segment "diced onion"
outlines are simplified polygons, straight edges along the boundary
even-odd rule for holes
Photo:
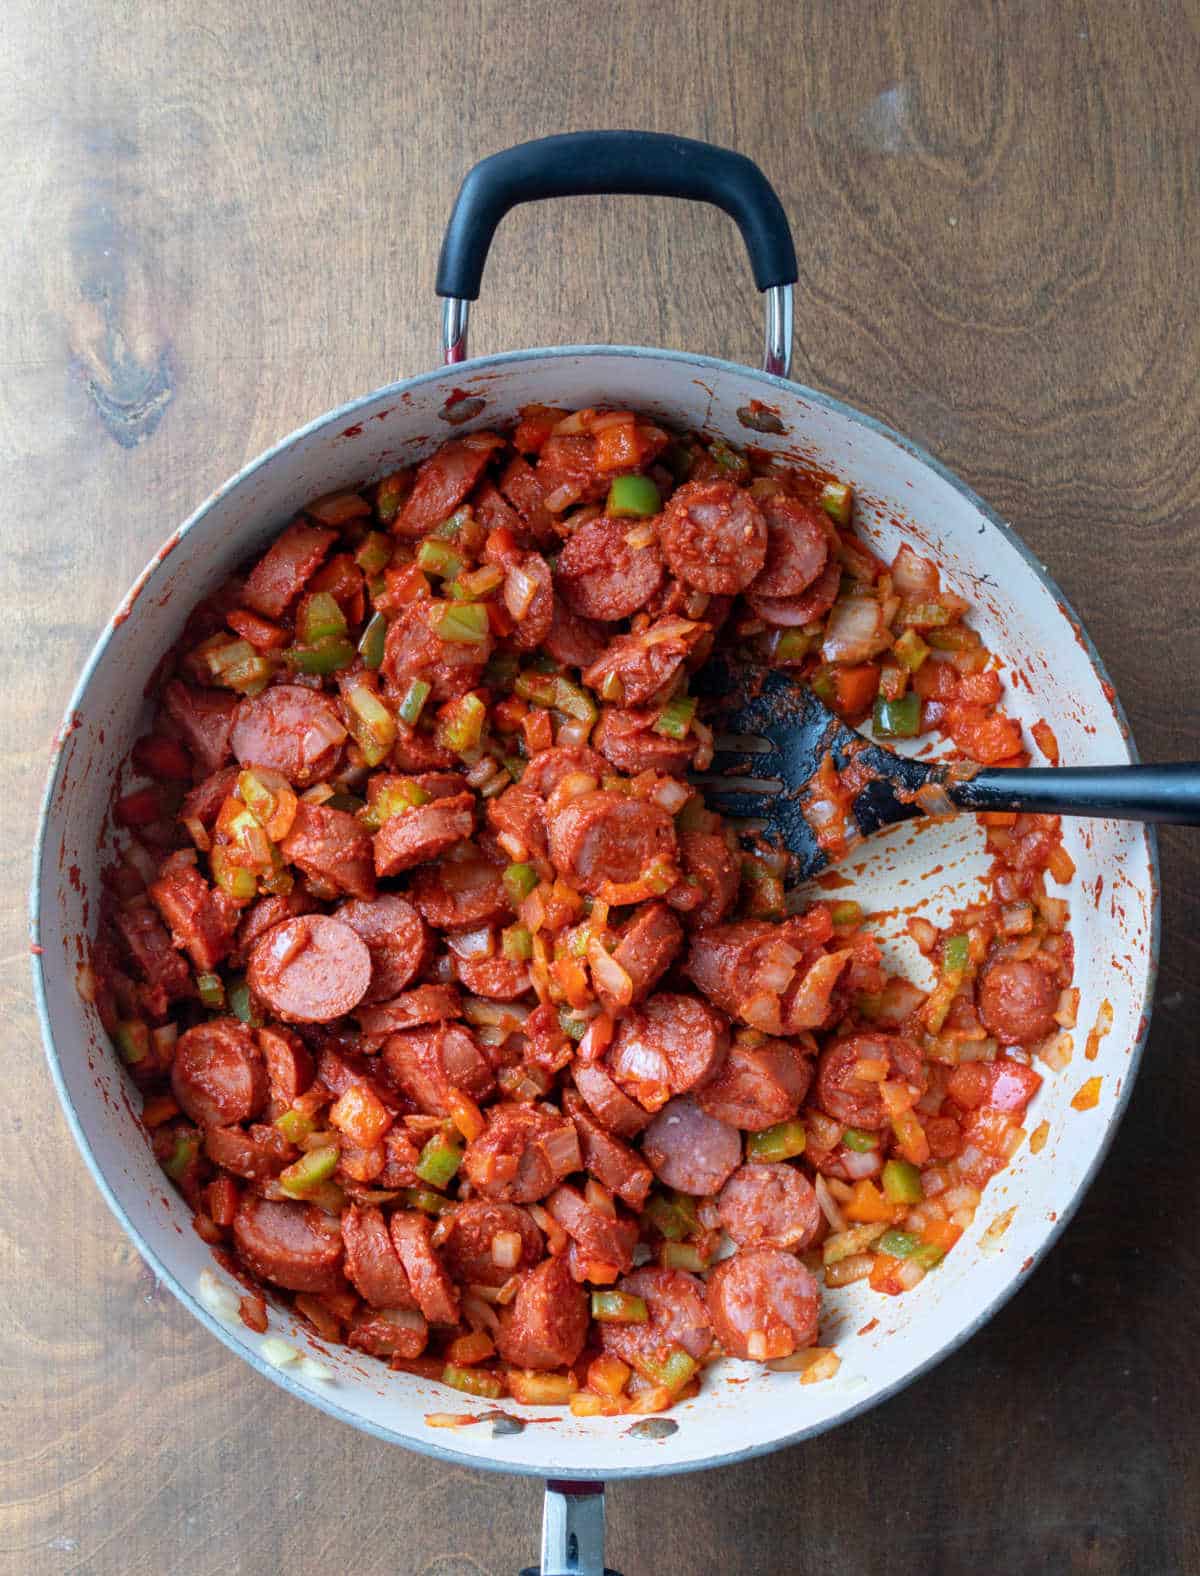
[[[755,971],[754,984],[762,990],[781,993],[787,988],[794,976],[797,964],[801,961],[803,954],[786,942],[781,941],[772,944],[764,960]]]
[[[76,989],[81,999],[89,1005],[94,1004],[97,995],[98,983],[96,972],[90,964],[81,964],[76,971]]]
[[[820,651],[824,659],[831,662],[859,663],[866,661],[890,644],[890,636],[883,619],[883,611],[878,601],[869,596],[853,596],[835,604],[831,612]]]
[[[576,746],[586,744],[593,726],[593,722],[585,719],[567,718],[558,725],[555,740],[556,744],[563,746]]]
[[[299,1360],[300,1354],[293,1346],[278,1337],[268,1336],[261,1341],[260,1351],[265,1360],[277,1368],[281,1368]]]
[[[892,566],[892,578],[895,591],[904,599],[914,601],[926,601],[935,597],[940,588],[939,574],[936,565],[930,560],[915,553],[907,544],[902,544]]]
[[[393,1325],[413,1331],[423,1333],[426,1328],[426,1323],[421,1313],[417,1309],[399,1308],[392,1307],[381,1311],[379,1316]]]
[[[573,483],[565,483],[547,494],[543,501],[543,505],[548,512],[553,514],[562,512],[578,499],[580,492],[580,485]]]
[[[862,1153],[847,1148],[840,1157],[841,1163],[847,1174],[855,1180],[867,1179],[877,1174],[881,1168],[881,1153],[877,1150],[870,1150]]]
[[[299,1371],[305,1378],[324,1383],[333,1382],[335,1376],[333,1371],[329,1366],[310,1357],[305,1356],[300,1359]]]
[[[586,429],[592,433],[597,434],[616,426],[626,426],[636,424],[637,420],[635,413],[628,410],[620,410],[592,414]],[[555,432],[561,431],[561,427],[556,427]]]
[[[755,1330],[749,1333],[746,1341],[747,1353],[750,1359],[762,1361],[767,1359],[769,1350],[768,1342],[764,1332]]]
[[[826,1178],[818,1172],[814,1182],[814,1189],[818,1203],[832,1230],[836,1232],[843,1232],[847,1226],[841,1210],[831,1194]]]
[[[515,1269],[520,1261],[523,1245],[520,1233],[513,1231],[498,1231],[493,1236],[491,1242],[491,1255],[493,1263],[498,1267],[508,1270]]]
[[[185,817],[182,822],[196,848],[203,852],[208,852],[212,849],[211,838],[202,821],[197,817]]]
[[[537,581],[524,569],[518,565],[509,569],[504,582],[503,599],[506,609],[516,621],[520,622],[526,615],[537,591]]]
[[[605,948],[600,940],[593,936],[588,942],[587,957],[596,985],[619,1006],[629,1006],[633,997],[633,981],[628,973]]]
[[[955,805],[942,785],[934,782],[926,782],[915,791],[915,800],[925,814],[932,816],[953,815],[957,813]]]
[[[472,930],[454,933],[447,935],[447,944],[458,957],[466,959],[490,958],[494,952],[494,936],[491,926],[483,926]]]
[[[851,954],[848,950],[822,955],[808,970],[788,1005],[788,1022],[792,1029],[816,1028],[822,1024],[828,1013],[833,990]]]
[[[232,1321],[238,1317],[239,1300],[236,1294],[209,1269],[205,1268],[200,1273],[198,1284],[198,1294],[201,1301],[211,1314],[223,1320]]]
[[[578,1135],[573,1125],[568,1121],[540,1140],[540,1145],[551,1170],[555,1176],[564,1176],[583,1168]]]
[[[672,815],[676,814],[691,797],[691,793],[685,784],[674,778],[667,777],[660,780],[655,786],[650,796],[655,803]]]
[[[655,531],[652,525],[644,522],[635,526],[626,532],[624,540],[629,547],[635,551],[649,546],[655,539]]]

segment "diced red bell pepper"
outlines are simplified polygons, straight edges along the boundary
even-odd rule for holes
[[[985,764],[992,764],[1018,754],[1021,750],[1021,730],[1018,722],[999,713],[986,714],[980,707],[960,704],[956,702],[946,708],[945,726],[956,746],[973,759]]]
[[[596,435],[594,460],[596,469],[601,472],[611,472],[635,468],[642,463],[642,448],[638,437],[636,419],[631,415],[629,420],[606,427]]]
[[[912,688],[922,699],[948,702],[956,695],[958,677],[951,663],[937,661],[926,661],[912,677]]]
[[[265,1333],[268,1328],[268,1319],[265,1299],[260,1295],[246,1295],[239,1300],[239,1316],[246,1326],[257,1333]]]
[[[998,673],[994,669],[981,672],[959,676],[956,699],[964,703],[986,706],[997,704],[1001,700],[1002,688]]]
[[[521,454],[539,453],[555,427],[567,414],[564,410],[542,405],[531,405],[523,408],[513,439],[514,448]]]
[[[205,1191],[205,1197],[208,1214],[217,1226],[227,1230],[232,1227],[239,1200],[239,1189],[230,1177],[223,1175],[209,1184]]]
[[[261,652],[280,649],[288,643],[288,633],[278,625],[246,609],[234,609],[225,616],[228,627],[244,639],[257,650]]]
[[[511,529],[507,526],[499,526],[489,532],[483,549],[482,558],[485,563],[492,564],[507,570],[519,562],[524,555]]]
[[[873,705],[879,686],[880,670],[879,663],[870,662],[850,667],[835,666],[833,670],[834,690],[833,709],[845,720],[851,723],[862,720]]]

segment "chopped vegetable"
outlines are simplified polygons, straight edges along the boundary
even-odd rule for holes
[[[867,1153],[877,1149],[879,1142],[878,1134],[870,1132],[864,1132],[848,1126],[843,1132],[842,1141],[847,1148],[857,1153]]]
[[[486,605],[476,603],[447,603],[433,626],[440,638],[448,642],[472,645],[484,645],[489,637],[490,624]]]
[[[849,484],[840,482],[831,482],[825,484],[817,500],[839,527],[846,528],[851,524],[853,492]]]
[[[961,933],[947,937],[943,945],[943,974],[946,976],[962,974],[970,963],[969,938]]]
[[[463,1157],[462,1147],[440,1134],[435,1134],[425,1144],[415,1169],[416,1176],[434,1188],[445,1188],[457,1173]]]
[[[777,1124],[762,1131],[749,1134],[746,1140],[746,1157],[748,1161],[766,1162],[781,1161],[804,1153],[807,1137],[804,1124],[798,1118]]]
[[[129,1066],[135,1066],[146,1060],[150,1052],[150,1032],[147,1024],[140,1020],[127,1020],[118,1023],[115,1033],[118,1050],[122,1060]]]
[[[330,592],[316,592],[304,598],[297,617],[296,630],[300,644],[314,646],[333,637],[345,637],[347,630],[347,621],[338,603]]]
[[[879,697],[875,703],[873,715],[873,730],[880,738],[912,738],[917,736],[920,730],[921,712],[921,699],[914,693],[909,693],[896,700],[889,700]]]
[[[209,1010],[216,1011],[223,1009],[225,1002],[225,988],[221,977],[214,973],[201,973],[196,976],[196,987],[202,1005]]]
[[[479,747],[487,714],[485,703],[477,694],[469,693],[447,704],[440,714],[435,734],[436,742],[456,755],[465,756]]]
[[[501,936],[501,948],[503,956],[514,961],[527,961],[533,956],[533,942],[531,933],[527,927],[519,923],[503,930]]]
[[[661,507],[661,499],[656,485],[650,478],[638,475],[623,475],[615,477],[610,487],[606,509],[608,515],[615,518],[634,517],[650,517],[658,513]]]
[[[649,1317],[647,1305],[643,1298],[615,1290],[592,1291],[591,1298],[591,1316],[596,1320],[605,1322],[644,1323]]]
[[[454,580],[465,568],[465,560],[461,555],[445,543],[431,538],[422,542],[416,557],[416,563],[425,572],[446,580]]]
[[[880,1237],[877,1245],[879,1251],[897,1257],[906,1258],[912,1255],[920,1245],[920,1238],[913,1233],[896,1230],[889,1230]]]
[[[279,1181],[283,1190],[289,1197],[302,1199],[309,1195],[332,1176],[337,1167],[340,1152],[336,1145],[328,1145],[307,1152],[280,1173]]]
[[[382,664],[385,648],[388,624],[385,616],[379,612],[375,612],[367,624],[357,648],[366,668],[372,670],[378,669]]]
[[[489,1371],[463,1367],[448,1362],[441,1374],[441,1382],[462,1392],[488,1399],[498,1399],[504,1395],[504,1387],[500,1380]]]
[[[920,1172],[916,1166],[902,1160],[890,1159],[885,1163],[882,1174],[883,1192],[891,1203],[919,1203],[924,1196]]]
[[[349,639],[341,636],[329,636],[312,645],[296,645],[286,649],[283,653],[284,660],[299,672],[312,675],[324,676],[350,666],[356,655],[356,649]]]
[[[654,731],[673,739],[681,739],[685,738],[691,726],[697,707],[696,697],[680,696],[672,700],[662,708],[656,720],[652,725]]]
[[[526,863],[513,863],[506,868],[501,879],[506,894],[514,910],[538,886],[538,875],[532,864]]]

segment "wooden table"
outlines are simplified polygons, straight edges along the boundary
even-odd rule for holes
[[[443,1467],[379,1446],[291,1400],[237,1363],[155,1284],[104,1207],[69,1139],[44,1068],[29,992],[23,912],[29,849],[50,737],[75,675],[104,620],[152,550],[211,488],[283,432],[365,389],[432,364],[438,339],[431,279],[443,221],[460,176],[483,153],[555,129],[634,124],[731,143],[763,163],[793,219],[800,256],[795,373],[909,432],[979,489],[1050,565],[1098,641],[1147,757],[1199,757],[1200,412],[1196,170],[1200,5],[1132,0],[934,5],[835,0],[814,4],[396,0],[7,0],[0,21],[2,364],[6,725],[1,1101],[0,1566],[10,1572],[509,1575],[536,1555],[540,1486]],[[629,1576],[652,1572],[1179,1572],[1200,1570],[1197,1190],[1200,840],[1164,836],[1165,944],[1155,1026],[1130,1114],[1099,1179],[1058,1249],[986,1331],[911,1391],[825,1439],[731,1471],[616,1488],[610,1499],[610,1560]],[[662,203],[590,200],[519,211],[502,226],[472,329],[476,352],[578,339],[653,343],[757,360],[761,313],[734,227],[715,212]]]

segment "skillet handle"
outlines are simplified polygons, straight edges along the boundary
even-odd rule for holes
[[[604,1565],[605,1519],[604,1483],[600,1482],[550,1480],[546,1484],[543,1514],[541,1559],[539,1567],[523,1569],[520,1576],[621,1576]]]
[[[742,154],[697,140],[644,131],[591,131],[557,135],[520,144],[484,159],[467,174],[456,199],[442,244],[435,290],[444,299],[443,336],[446,363],[466,360],[469,302],[477,299],[489,247],[499,223],[511,208],[525,202],[578,195],[644,195],[682,198],[714,204],[735,219],[745,242],[757,288],[767,294],[767,330],[763,369],[786,378],[790,365],[792,330],[791,288],[797,278],[796,256],[787,217],[779,198],[760,168]]]

